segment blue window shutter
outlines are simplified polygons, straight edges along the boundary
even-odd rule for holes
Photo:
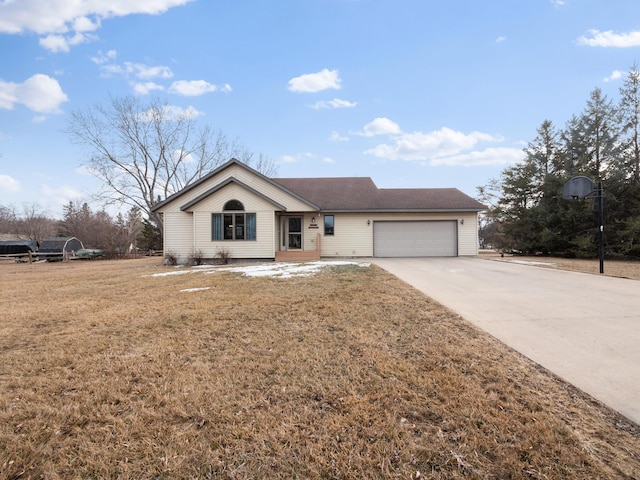
[[[218,240],[222,240],[222,214],[212,214],[212,240],[214,241]]]
[[[256,240],[256,214],[246,214],[246,240]]]

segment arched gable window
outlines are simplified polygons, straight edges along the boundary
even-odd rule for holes
[[[212,213],[212,240],[256,240],[256,213],[244,213],[244,205],[239,201],[234,199],[226,202],[223,208],[223,213]]]
[[[240,201],[233,199],[235,200],[230,200],[225,203],[223,210],[226,211],[244,211],[244,207],[242,203]]]

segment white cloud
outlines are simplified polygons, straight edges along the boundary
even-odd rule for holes
[[[55,52],[68,50],[71,46],[91,40],[96,37],[85,33],[99,29],[103,19],[126,16],[133,14],[161,14],[171,8],[183,5],[194,0],[115,0],[105,1],[95,0],[91,1],[47,0],[23,0],[17,1],[10,0],[0,2],[0,33],[17,34],[32,32],[45,36],[40,42],[43,47]]]
[[[77,32],[81,32],[94,31],[100,28],[100,19],[97,19],[94,21],[89,18],[85,16],[82,16],[74,19],[72,29]]]
[[[84,43],[97,40],[97,36],[80,32],[76,32],[75,34],[67,36],[52,34],[42,38],[39,40],[39,44],[44,48],[52,52],[57,53],[61,52],[68,53],[73,45],[74,46]]]
[[[163,66],[149,66],[144,64],[125,62],[125,67],[129,71],[133,72],[137,78],[144,79],[161,78],[165,79],[173,77],[173,73],[169,67]]]
[[[475,151],[446,157],[435,158],[427,163],[432,166],[478,166],[501,165],[517,163],[523,159],[523,151],[519,148],[500,147],[496,148],[488,148],[484,150]]]
[[[70,202],[79,201],[85,198],[85,194],[74,188],[66,185],[56,188],[52,188],[47,185],[43,185],[42,190],[44,197],[46,197],[46,203],[49,207],[54,206],[60,207],[66,205]]]
[[[499,36],[498,38],[497,36],[496,43],[502,43],[506,41],[508,39],[504,36]]]
[[[160,80],[173,78],[174,74],[168,66],[159,65],[155,66],[141,63],[127,61],[121,64],[111,63],[116,57],[118,53],[114,50],[110,50],[105,53],[98,51],[97,55],[91,58],[92,62],[99,65],[102,75],[106,77],[117,75],[129,80],[134,92],[140,95],[146,95],[155,90],[167,90],[171,93],[184,96],[197,96],[212,92],[231,92],[232,88],[229,84],[215,85],[203,80],[196,80],[192,81],[180,80],[174,81],[168,88],[151,80],[160,79]],[[141,80],[143,81],[134,81],[130,79]]]
[[[164,90],[164,86],[151,82],[146,82],[142,83],[135,83],[133,86],[134,92],[140,95],[146,95],[155,90],[160,90],[160,91]]]
[[[151,66],[141,63],[129,62],[125,62],[121,65],[117,64],[112,64],[102,65],[101,69],[104,75],[120,75],[126,77],[132,76],[139,79],[147,79],[160,78],[167,79],[173,77],[173,73],[169,67],[165,66]]]
[[[351,132],[358,136],[371,137],[381,135],[394,135],[402,133],[402,132],[398,124],[385,117],[378,117],[371,122],[365,125],[362,132]]]
[[[22,104],[31,110],[40,113],[56,113],[60,112],[60,105],[68,100],[67,96],[63,91],[58,82],[53,78],[43,74],[37,74],[32,76],[22,83],[7,82],[0,80],[0,108],[11,110],[15,104]]]
[[[175,120],[189,118],[195,118],[204,114],[191,106],[184,108],[172,105],[166,105],[162,107],[162,111],[152,109],[145,112],[140,116],[143,121],[151,121],[155,117],[160,114],[169,120]]]
[[[280,163],[294,163],[305,159],[314,158],[317,156],[312,153],[308,152],[298,154],[294,155],[284,155],[279,158]]]
[[[325,163],[328,164],[335,164],[336,162],[335,160],[330,157],[325,157],[321,160]]]
[[[98,65],[101,65],[115,60],[117,56],[117,50],[109,50],[104,54],[100,49],[95,57],[91,57],[91,61],[92,61]]]
[[[4,174],[0,174],[0,192],[11,193],[17,192],[21,189],[19,181],[16,180],[10,176]]]
[[[288,89],[293,92],[299,92],[314,93],[329,89],[334,89],[338,90],[341,88],[339,74],[337,70],[329,70],[325,68],[321,71],[316,73],[304,74],[300,76],[292,78],[288,83]]]
[[[616,33],[612,31],[608,31],[602,32],[598,30],[590,30],[586,36],[583,36],[578,39],[578,44],[582,45],[598,47],[607,47],[624,48],[640,46],[640,31],[635,31],[627,33]]]
[[[618,70],[614,70],[611,74],[610,76],[603,78],[604,82],[616,81],[622,78],[625,73],[624,71]]]
[[[39,44],[44,48],[50,51],[55,52],[69,52],[70,48],[69,43],[65,37],[61,35],[47,35],[49,36],[40,39]]]
[[[497,143],[505,140],[501,137],[495,136],[480,132],[472,132],[468,134],[445,127],[428,133],[421,132],[403,133],[392,136],[392,142],[380,144],[373,148],[365,151],[365,153],[381,158],[392,160],[417,161],[434,166],[449,165],[493,165],[510,163],[522,157],[522,152],[520,148],[497,148],[477,149],[479,143]]]
[[[311,104],[311,108],[318,109],[330,109],[349,108],[353,108],[358,104],[355,102],[349,102],[349,101],[336,98],[332,100],[328,101],[320,101],[312,105]]]
[[[180,149],[175,149],[172,155],[172,157],[174,162],[182,161],[183,162],[187,164],[192,164],[196,162],[196,160],[193,155]]]
[[[176,118],[182,117],[189,118],[195,118],[204,114],[195,108],[193,106],[189,106],[186,108],[175,106],[167,106],[166,109],[170,116],[174,116]]]
[[[182,80],[173,82],[168,92],[184,96],[199,96],[207,93],[219,91],[224,92],[230,92],[232,89],[229,84],[225,84],[222,86],[218,86],[202,80],[189,81]]]
[[[341,136],[338,132],[334,131],[333,131],[330,136],[329,140],[335,142],[345,142],[349,141],[349,138],[344,136]]]

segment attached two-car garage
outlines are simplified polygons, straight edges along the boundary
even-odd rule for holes
[[[375,221],[373,230],[374,240],[374,257],[454,257],[458,255],[457,224],[456,220],[438,221]]]

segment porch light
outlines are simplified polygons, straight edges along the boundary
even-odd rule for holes
[[[461,219],[460,222],[461,225],[464,225],[464,219]]]
[[[369,220],[367,220],[367,225],[370,225],[371,221]]]
[[[311,222],[311,224],[315,224],[316,222],[316,218],[314,217],[312,217]]]

